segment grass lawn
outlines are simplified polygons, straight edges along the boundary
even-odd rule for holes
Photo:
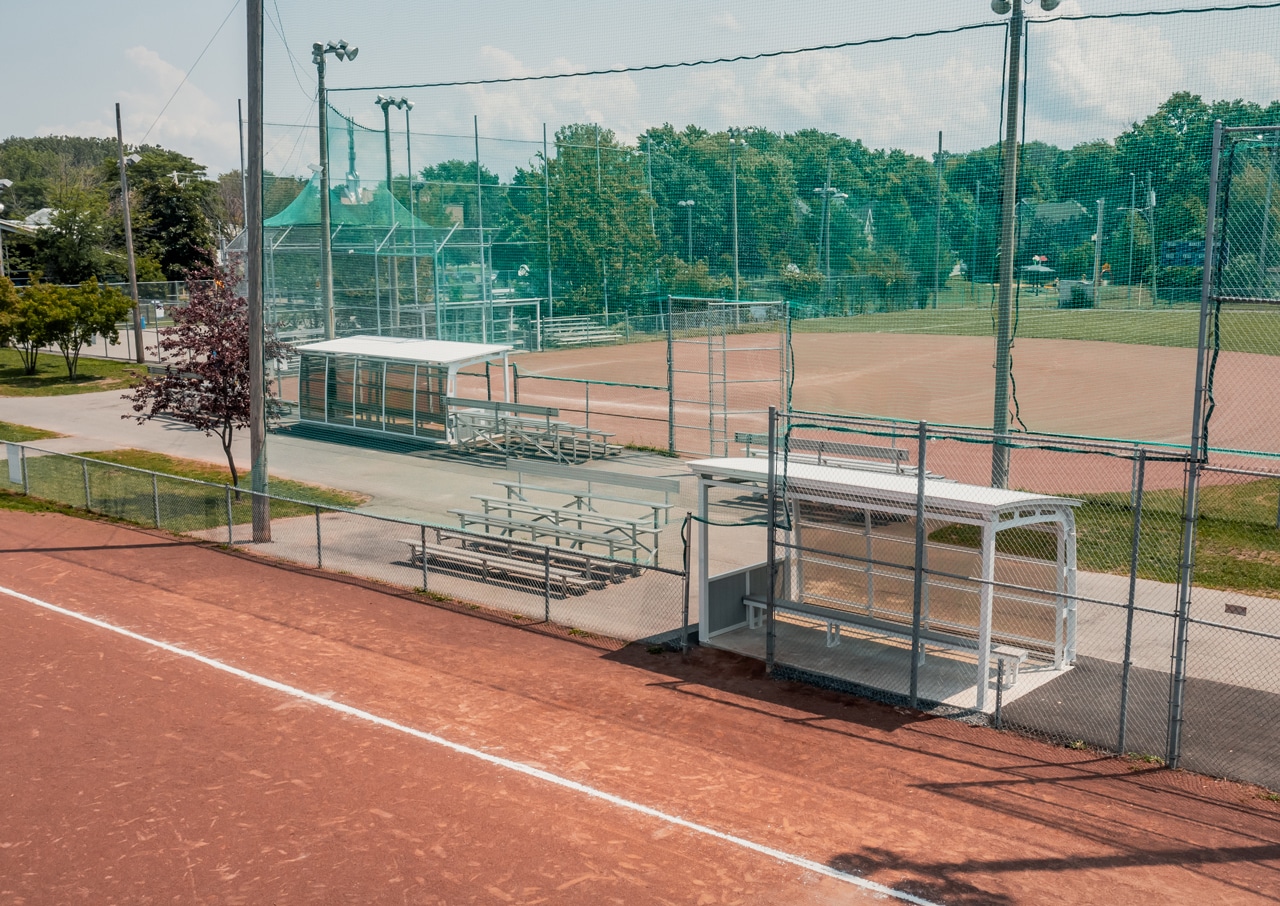
[[[145,367],[133,363],[86,358],[79,359],[77,380],[68,380],[65,362],[60,354],[40,354],[35,375],[25,375],[18,353],[14,349],[0,348],[0,396],[53,396],[126,389],[132,386]]]
[[[1276,511],[1280,480],[1258,479],[1235,484],[1201,487],[1194,580],[1196,586],[1280,598],[1280,529],[1276,529]],[[1127,493],[1072,495],[1085,502],[1077,511],[1078,566],[1085,571],[1128,574],[1132,541],[1132,514]],[[1163,489],[1145,494],[1138,568],[1138,577],[1169,583],[1177,583],[1181,543],[1182,492]],[[1057,554],[1053,535],[1029,529],[1013,529],[997,534],[997,549],[1002,553],[1052,560]],[[931,533],[930,540],[974,548],[981,542],[978,528],[951,524]]]
[[[18,443],[63,436],[53,432],[36,428],[0,421],[0,442],[13,442]]]
[[[1197,344],[1199,312],[1182,308],[1145,311],[1030,309],[1024,307],[1019,316],[1016,336],[1023,338],[1086,340],[1169,347],[1194,348]],[[984,309],[928,309],[870,313],[858,316],[792,321],[793,333],[869,332],[967,336],[993,336],[992,314]],[[1223,351],[1280,355],[1280,311],[1223,310],[1221,317]]]
[[[86,471],[92,510],[142,525],[156,525],[156,491],[159,495],[160,527],[182,533],[227,525],[227,496],[224,488],[180,480],[185,478],[222,485],[230,481],[230,473],[225,467],[139,450],[114,451],[82,453],[91,463],[60,456],[34,456],[27,458],[27,477],[31,496],[79,508],[85,505]],[[313,513],[305,502],[351,508],[366,502],[367,498],[358,494],[275,478],[270,481],[271,494],[305,503],[274,501],[271,508],[273,519]],[[252,521],[251,494],[231,494],[231,517],[234,524],[246,524]],[[153,485],[152,476],[115,466],[127,466],[164,473]],[[251,477],[242,474],[241,487],[250,487]],[[14,497],[0,498],[0,506],[9,506]]]

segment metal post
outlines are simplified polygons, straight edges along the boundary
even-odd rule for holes
[[[422,576],[422,589],[425,594],[429,589],[429,577],[427,561],[426,540],[426,525],[420,525],[420,545],[422,554],[421,558]]]
[[[767,579],[766,602],[766,673],[772,673],[775,659],[775,623],[776,549],[776,507],[778,491],[776,457],[777,407],[770,406],[768,412],[768,428],[767,451],[768,458],[767,501]]]
[[[244,120],[242,100],[238,98],[237,103],[239,135],[239,146],[241,162],[242,208],[242,218],[244,226],[248,227],[248,192],[245,153]],[[254,10],[260,7],[260,0],[252,0],[247,8],[248,28],[251,52],[253,46]],[[261,34],[261,19],[258,19],[258,33]],[[253,66],[251,62],[250,67],[250,79],[253,75]],[[259,41],[259,54],[261,46]]]
[[[544,122],[543,127],[544,194],[547,268],[547,292],[548,296],[547,317],[549,321],[554,318],[551,235],[551,204],[548,148],[546,123]]]
[[[674,355],[674,335],[672,323],[672,300],[669,294],[667,300],[666,324],[667,342],[668,426],[668,452],[676,453],[675,420]]]
[[[1187,463],[1181,557],[1179,569],[1179,600],[1172,658],[1170,703],[1166,761],[1170,767],[1177,767],[1181,752],[1181,729],[1185,688],[1187,639],[1193,575],[1198,507],[1198,488],[1201,465],[1205,460],[1202,414],[1207,390],[1205,382],[1207,366],[1206,357],[1207,339],[1217,257],[1214,249],[1218,196],[1219,170],[1223,129],[1221,120],[1215,120],[1214,125],[1205,228],[1205,255],[1202,279],[1195,390],[1191,439]]]
[[[733,284],[735,301],[740,300],[739,283],[739,243],[738,220],[737,177],[737,159],[738,147],[741,142],[737,130],[730,129],[730,138],[732,181],[732,209],[734,280]]]
[[[996,696],[993,724],[996,729],[1002,729],[1002,708],[1003,692],[1004,660],[1000,659],[997,664],[997,673]]]
[[[233,515],[232,492],[231,485],[225,486],[225,510],[227,522],[227,528],[228,532],[227,541],[229,545],[234,543],[233,526]]]
[[[919,421],[918,428],[916,514],[913,603],[911,647],[910,699],[912,708],[918,708],[918,688],[923,594],[925,581],[924,560],[925,545],[927,541],[925,521],[925,493],[927,426],[926,421]]]
[[[161,527],[161,517],[159,496],[158,489],[158,476],[154,473],[152,474],[153,506],[154,527],[158,529]]]
[[[938,148],[936,160],[937,192],[937,199],[935,221],[934,292],[934,309],[938,309],[940,289],[940,274],[941,223],[943,207],[943,134],[941,129],[938,134]],[[829,238],[828,240],[828,257],[829,255]]]
[[[334,339],[336,335],[336,325],[333,275],[332,270],[330,176],[327,116],[327,97],[325,85],[326,62],[324,52],[319,52],[314,57],[318,73],[319,133],[320,176],[321,254],[321,290],[325,319],[325,339]]]
[[[691,579],[690,558],[691,535],[689,531],[692,517],[692,512],[687,512],[681,532],[683,544],[683,603],[681,627],[681,649],[682,655],[687,655],[689,646],[688,641],[689,611],[690,589]]]
[[[92,501],[91,494],[90,479],[87,460],[81,459],[82,466],[83,488],[85,503],[85,510],[88,511],[92,509]]]
[[[21,446],[20,459],[21,475],[22,479],[23,491],[24,496],[28,496],[30,492],[29,489],[29,479],[27,465],[26,448]]]
[[[251,481],[252,539],[255,543],[271,542],[271,526],[266,434],[265,322],[264,311],[262,207],[263,138],[263,0],[249,0],[247,7],[248,31],[249,131],[248,157],[251,174],[247,176],[244,214],[247,243],[246,272],[249,340]]]
[[[388,257],[389,263],[389,276],[388,280],[391,328],[393,336],[397,336],[400,323],[398,275],[398,266],[394,248],[396,227],[395,202],[392,186],[391,134],[389,118],[389,111],[393,103],[390,98],[380,97],[378,102],[384,112],[384,125],[386,180],[388,196],[388,211],[389,215],[388,228],[392,244],[391,253]]]
[[[1101,259],[1102,237],[1104,218],[1104,210],[1105,202],[1103,198],[1096,201],[1097,215],[1094,247],[1093,288],[1093,304],[1095,308],[1100,308],[1101,278]]]
[[[1006,444],[1009,410],[1008,398],[1011,363],[1010,357],[1014,263],[1016,247],[1015,215],[1017,200],[1017,171],[1020,65],[1023,19],[1022,2],[1013,2],[1009,31],[1007,71],[1006,130],[1003,149],[999,275],[997,309],[992,462],[991,485],[998,488],[1008,487],[1010,449]]]
[[[544,548],[544,622],[550,623],[550,568],[551,554],[549,546]]]
[[[1129,209],[1129,261],[1126,282],[1128,286],[1127,293],[1127,300],[1132,304],[1132,283],[1133,273],[1134,239],[1136,195],[1136,175],[1131,172],[1131,203]]]
[[[1151,253],[1151,297],[1152,307],[1155,307],[1158,296],[1158,254],[1156,237],[1155,212],[1155,195],[1152,183],[1152,173],[1147,171],[1147,186],[1148,190],[1147,207],[1149,212]]]
[[[116,103],[115,107],[117,131],[118,162],[121,184],[121,194],[128,272],[131,296],[134,304],[133,331],[135,351],[135,361],[139,364],[144,363],[145,359],[142,329],[142,320],[137,282],[136,265],[132,234],[127,169],[123,145],[120,104]]]
[[[1275,144],[1277,137],[1273,135],[1272,139],[1273,145],[1268,149],[1269,159],[1267,185],[1263,210],[1263,222],[1260,234],[1258,258],[1259,282],[1260,288],[1265,287],[1267,280],[1267,256],[1270,228],[1270,218],[1275,178],[1277,153],[1280,149],[1280,145]]]
[[[406,119],[406,160],[408,175],[409,204],[412,262],[412,273],[415,307],[418,307],[421,315],[419,293],[418,260],[416,241],[416,204],[415,200],[416,192],[411,153],[411,136],[409,115],[414,103],[410,101],[405,101],[402,97],[404,103]],[[421,336],[425,340],[425,320]]]
[[[590,428],[590,383],[584,383],[584,393],[585,423],[584,427],[588,429]]]
[[[976,185],[975,203],[974,207],[972,247],[969,278],[970,286],[970,302],[973,303],[975,294],[975,285],[977,273],[978,238],[979,216],[981,201],[982,184],[979,180]]]
[[[1130,673],[1132,657],[1132,641],[1140,540],[1143,487],[1145,479],[1145,450],[1139,450],[1136,462],[1138,481],[1135,490],[1133,509],[1133,523],[1125,637],[1120,700],[1117,752],[1122,755],[1126,752],[1127,718]]]
[[[317,553],[317,569],[323,569],[322,543],[321,532],[321,512],[319,506],[314,506]],[[424,552],[424,560],[425,558],[425,550]]]
[[[482,319],[481,342],[489,342],[489,333],[492,323],[492,311],[490,303],[490,292],[485,252],[481,171],[478,131],[478,115],[473,115],[473,129],[475,148],[477,205],[477,216],[481,273]]]

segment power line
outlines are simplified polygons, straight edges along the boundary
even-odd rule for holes
[[[164,114],[176,96],[187,81],[190,75],[199,64],[209,48],[218,36],[240,4],[240,0],[235,0],[230,10],[192,65],[185,73],[180,83],[165,104],[143,137],[139,144],[143,144]]]

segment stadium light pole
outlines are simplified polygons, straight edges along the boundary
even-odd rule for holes
[[[117,131],[118,164],[121,183],[121,193],[129,284],[134,307],[134,320],[133,329],[135,344],[135,363],[142,364],[145,360],[139,294],[137,283],[136,264],[131,226],[127,167],[140,159],[136,153],[125,157],[122,133],[120,104],[116,103],[115,108]]]
[[[400,326],[399,290],[398,281],[398,259],[395,253],[395,241],[396,219],[394,195],[392,189],[393,174],[391,152],[391,132],[389,112],[392,107],[402,109],[411,102],[404,98],[395,99],[379,94],[374,103],[382,109],[384,116],[384,127],[386,170],[386,181],[388,196],[389,228],[392,239],[392,253],[389,258],[390,264],[389,285],[390,289],[392,329],[397,331]]]
[[[1134,248],[1134,244],[1136,192],[1136,174],[1131,171],[1131,202],[1128,210],[1129,220],[1129,261],[1126,281],[1127,285],[1127,301],[1132,304],[1132,287]]]
[[[1009,411],[1010,356],[1014,270],[1015,265],[1017,166],[1021,46],[1024,27],[1023,0],[991,0],[991,8],[998,16],[1012,12],[1009,27],[1005,134],[1002,151],[1002,179],[999,278],[997,309],[991,485],[998,488],[1007,488],[1009,475],[1009,449],[1007,442]],[[1060,0],[1038,0],[1042,9],[1049,12],[1058,6]]]
[[[359,50],[343,40],[325,44],[313,43],[313,63],[317,66],[318,83],[320,171],[321,261],[321,288],[325,317],[325,339],[334,339],[336,332],[334,301],[334,288],[332,268],[329,156],[327,127],[327,97],[325,84],[326,68],[326,56],[332,54],[339,60],[355,60]]]
[[[686,199],[677,201],[677,206],[685,209],[687,216],[687,247],[688,251],[687,260],[692,265],[693,259],[692,230],[692,217],[695,201],[691,199]]]
[[[414,288],[414,306],[420,308],[418,278],[418,266],[416,242],[416,207],[415,203],[416,187],[412,165],[410,119],[410,112],[414,106],[414,102],[402,97],[399,105],[405,112],[406,156],[408,179],[411,245],[412,253],[412,272]]]
[[[6,276],[3,246],[3,230],[0,230],[0,277]],[[11,180],[0,178],[0,190],[10,188],[13,184]],[[4,210],[4,205],[0,203],[0,215]]]
[[[731,162],[732,196],[732,226],[734,277],[733,281],[735,302],[740,299],[739,250],[737,181],[737,154],[747,145],[744,130],[736,127],[730,127],[728,131]]]
[[[814,188],[812,192],[822,196],[823,208],[820,238],[820,251],[822,255],[825,278],[823,292],[824,298],[828,298],[830,293],[831,270],[830,265],[830,210],[833,202],[837,199],[848,198],[847,194],[831,186],[831,162],[828,158],[826,176],[823,186]]]

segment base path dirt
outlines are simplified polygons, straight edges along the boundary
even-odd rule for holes
[[[1261,903],[1280,900],[1280,805],[1253,788],[1045,744],[766,678],[758,664],[711,650],[680,654],[592,643],[438,607],[353,580],[280,567],[156,533],[58,516],[0,512],[0,586],[245,671],[239,675],[1,592],[0,765],[7,779],[0,816],[0,902],[812,903],[889,902],[843,879],[805,868],[801,859],[938,904]],[[327,701],[396,723],[394,727],[325,706]],[[266,687],[248,677],[264,677],[318,698]],[[645,814],[600,797],[602,792],[653,809]],[[742,846],[740,840],[771,848],[791,861]],[[546,772],[555,782],[511,768],[511,763]]]

